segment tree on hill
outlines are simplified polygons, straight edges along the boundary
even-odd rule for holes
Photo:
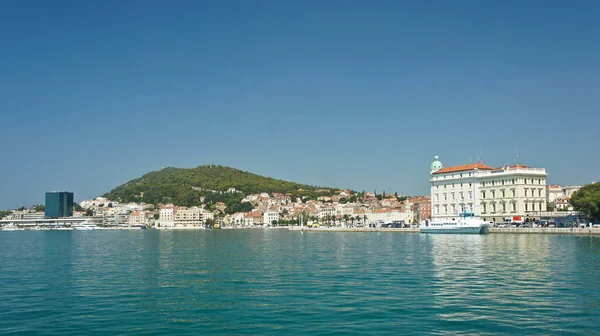
[[[119,186],[103,196],[119,202],[143,202],[152,204],[163,203],[171,203],[188,206],[201,205],[200,198],[204,196],[206,203],[220,201],[226,203],[233,199],[238,199],[245,194],[256,194],[264,192],[270,193],[275,192],[295,195],[302,197],[316,198],[319,194],[318,190],[328,192],[333,189],[295,183],[258,175],[228,167],[212,165],[207,165],[189,169],[173,168],[166,168],[148,173]],[[235,188],[236,192],[231,192],[229,188]]]
[[[572,205],[574,209],[581,212],[591,219],[596,220],[600,219],[600,182],[591,184],[587,184],[573,194],[570,200],[570,204]]]

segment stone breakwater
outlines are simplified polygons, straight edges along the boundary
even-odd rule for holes
[[[600,228],[490,228],[488,233],[493,234],[562,234],[585,235],[600,235]],[[354,228],[332,227],[321,227],[313,228],[307,227],[291,226],[288,230],[299,231],[343,232],[389,232],[412,233],[418,233],[420,232],[418,228]]]

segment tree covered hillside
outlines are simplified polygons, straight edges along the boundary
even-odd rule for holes
[[[573,206],[575,210],[583,212],[587,216],[591,219],[596,220],[600,220],[600,181],[592,184],[588,184],[584,186],[573,194],[570,200],[570,202]]]
[[[319,195],[328,194],[332,189],[300,184],[258,175],[229,167],[213,165],[204,165],[194,168],[166,168],[148,173],[115,188],[103,196],[120,202],[142,202],[155,204],[160,202],[165,203],[169,202],[179,205],[192,206],[201,204],[200,197],[204,196],[213,201],[222,201],[226,203],[244,197],[239,193],[221,193],[233,188],[245,194],[254,194],[264,192],[276,192],[298,196],[306,196],[313,198]],[[323,192],[317,190],[328,190]]]

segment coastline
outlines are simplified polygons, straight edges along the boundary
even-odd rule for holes
[[[359,227],[355,228],[335,227],[309,227],[291,226],[269,227],[256,226],[254,227],[227,227],[216,229],[206,229],[203,227],[170,227],[152,228],[149,230],[184,231],[207,230],[213,230],[217,231],[222,230],[271,230],[275,229],[295,231],[332,232],[385,232],[408,233],[420,233],[419,228],[367,228]],[[600,228],[591,228],[587,227],[583,228],[497,228],[491,227],[486,234],[547,234],[580,235],[600,235]],[[128,231],[133,230],[141,230],[138,228],[114,228],[100,227],[93,230],[124,230]],[[69,227],[62,227],[58,228],[42,228],[38,231],[47,231],[51,230],[62,231],[74,231]],[[18,229],[17,231],[36,231],[32,229]],[[0,229],[0,232],[5,231]]]
[[[558,234],[581,235],[600,235],[600,228],[591,228],[585,227],[587,228],[489,228],[488,234]],[[336,227],[328,228],[322,227],[314,228],[293,226],[288,228],[289,230],[296,231],[309,231],[332,232],[387,232],[410,233],[420,233],[419,228],[346,228]]]

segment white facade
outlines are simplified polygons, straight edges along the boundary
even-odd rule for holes
[[[495,222],[504,222],[506,218],[523,217],[537,212],[546,210],[546,180],[547,174],[545,168],[532,168],[521,165],[499,168],[494,168],[479,163],[468,165],[444,168],[432,171],[430,176],[431,190],[431,207],[432,219],[455,218],[463,211],[472,212],[486,221]]]
[[[167,227],[171,227],[175,225],[174,222],[174,207],[172,206],[165,206],[159,210],[159,222],[160,226]]]
[[[400,210],[374,210],[372,211],[365,211],[364,215],[368,216],[367,217],[367,223],[371,223],[379,221],[387,222],[398,221],[406,221],[406,215],[404,211]]]
[[[318,215],[319,219],[328,218],[336,215],[336,209],[332,207],[326,207],[319,209]]]
[[[579,190],[582,186],[566,186],[562,187],[558,185],[552,185],[547,187],[546,191],[547,197],[547,202],[553,203],[557,200],[563,199],[565,198],[570,199],[575,191]]]
[[[22,217],[22,219],[26,220],[37,219],[43,219],[45,216],[44,212],[30,212],[28,213],[24,213]]]
[[[270,225],[274,222],[272,221],[279,221],[279,213],[276,211],[265,211],[263,215],[263,223],[266,225]]]
[[[201,226],[205,224],[207,219],[214,219],[214,214],[202,208],[194,206],[189,208],[183,207],[179,207],[175,208],[174,215],[174,222],[175,226]]]

